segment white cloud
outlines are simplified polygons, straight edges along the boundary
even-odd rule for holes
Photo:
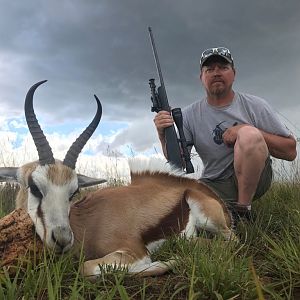
[[[153,147],[153,146],[158,140],[157,133],[153,121],[154,115],[149,112],[149,114],[140,118],[129,124],[128,128],[124,129],[120,131],[115,135],[114,139],[111,144],[111,148],[119,148],[124,145],[130,145],[134,151],[141,152],[146,151]]]
[[[25,124],[23,120],[21,121],[19,121],[15,119],[10,122],[9,123],[10,126],[17,129],[24,128],[28,129],[26,128],[28,128],[26,122]]]

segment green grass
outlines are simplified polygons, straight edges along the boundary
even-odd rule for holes
[[[15,206],[15,199],[19,188],[16,184],[12,184],[8,183],[4,185],[0,185],[0,217],[2,217],[13,210]]]
[[[0,299],[151,299],[248,299],[300,299],[300,184],[296,181],[289,183],[275,183],[267,194],[253,205],[255,221],[251,223],[240,223],[237,229],[241,239],[240,243],[231,242],[227,243],[217,238],[212,239],[210,243],[173,237],[157,252],[153,254],[153,258],[165,260],[174,256],[178,263],[168,275],[157,277],[141,278],[127,274],[120,270],[109,272],[99,277],[96,283],[91,283],[81,276],[80,271],[82,260],[77,260],[69,253],[58,257],[46,252],[44,259],[38,263],[28,263],[26,267],[19,267],[15,275],[10,277],[6,272],[0,270]],[[0,207],[3,216],[11,209],[16,191],[13,186],[8,186],[0,191]]]

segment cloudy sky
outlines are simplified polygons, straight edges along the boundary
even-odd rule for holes
[[[62,156],[76,137],[92,118],[97,107],[92,94],[97,94],[103,104],[103,117],[98,129],[85,149],[85,154],[96,155],[111,153],[127,155],[146,154],[160,151],[153,122],[154,113],[150,111],[151,104],[148,80],[157,76],[147,30],[148,26],[152,27],[161,64],[170,104],[174,107],[182,107],[196,101],[205,94],[199,80],[199,56],[204,49],[216,46],[225,46],[231,49],[238,70],[234,89],[263,97],[276,109],[286,124],[296,136],[300,136],[299,100],[300,62],[300,0],[254,0],[250,1],[232,0],[223,1],[211,0],[144,0],[30,0],[22,1],[0,0],[0,142],[2,156],[14,152],[27,153],[34,149],[26,128],[23,109],[24,98],[31,85],[39,80],[49,80],[37,90],[34,98],[36,113],[56,156]]]

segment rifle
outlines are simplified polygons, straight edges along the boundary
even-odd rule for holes
[[[157,52],[151,27],[148,27],[149,34],[155,62],[160,82],[160,86],[156,90],[155,79],[150,79],[149,82],[151,93],[151,100],[153,105],[151,108],[151,112],[158,112],[162,110],[169,111],[172,115],[177,128],[178,130],[179,140],[174,125],[171,126],[165,129],[165,135],[166,149],[169,162],[170,162],[177,167],[182,169],[186,168],[186,173],[193,173],[194,169],[190,158],[190,154],[187,147],[191,145],[191,143],[187,142],[184,135],[183,128],[182,113],[180,108],[175,108],[171,110],[168,100],[164,83],[161,70]]]

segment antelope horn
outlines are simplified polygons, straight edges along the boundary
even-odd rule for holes
[[[81,134],[72,145],[68,151],[63,162],[63,164],[73,169],[75,169],[76,162],[79,155],[79,154],[85,145],[96,129],[100,121],[102,114],[102,107],[100,101],[96,95],[94,95],[95,98],[97,102],[97,111],[95,116],[91,123],[88,126]]]
[[[55,163],[53,155],[52,150],[39,124],[33,109],[33,97],[34,93],[38,86],[46,82],[48,80],[43,80],[33,85],[29,90],[26,96],[25,101],[25,107],[24,105],[26,121],[30,132],[35,144],[37,151],[38,151],[39,161],[41,165],[51,164]]]

